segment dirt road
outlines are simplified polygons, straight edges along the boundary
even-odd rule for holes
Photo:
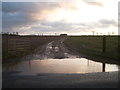
[[[55,59],[70,58],[75,58],[78,56],[74,55],[72,54],[74,53],[72,53],[65,47],[63,43],[66,38],[62,38],[56,41],[53,41],[41,47],[38,47],[34,52],[32,56],[32,59],[43,59],[41,60],[46,59],[52,59],[50,58]]]

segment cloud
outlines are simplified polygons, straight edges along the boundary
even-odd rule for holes
[[[101,1],[97,1],[97,0],[96,1],[94,0],[92,1],[84,0],[82,1],[89,5],[98,6],[99,7],[103,7],[104,5]]]
[[[2,28],[3,26],[3,31],[13,31],[17,28],[24,26],[26,27],[27,26],[33,25],[33,24],[38,22],[41,21],[46,21],[48,15],[56,10],[57,12],[57,9],[62,8],[63,10],[63,8],[67,10],[72,10],[76,9],[73,4],[69,3],[61,2],[63,3],[59,2],[51,2],[53,3],[45,2],[36,3],[32,2],[33,3],[29,2],[3,2],[2,7],[2,14],[3,18],[2,16],[3,22],[2,20],[3,25]]]
[[[60,15],[57,13],[58,14],[54,14],[61,9],[65,11],[75,13],[72,11],[77,11],[78,9],[75,5],[75,3],[67,2],[51,2],[53,3],[45,2],[35,3],[25,2],[21,2],[17,3],[13,2],[4,2],[2,5],[2,23],[3,31],[5,32],[9,32],[16,31],[21,33],[22,34],[29,33],[46,32],[44,33],[53,32],[84,32],[82,31],[86,32],[92,30],[98,29],[102,29],[110,27],[110,26],[117,27],[117,23],[115,20],[111,19],[101,19],[97,21],[91,22],[83,22],[81,21],[76,23],[70,22],[65,22],[68,20],[64,20],[67,18],[63,18],[64,16],[60,14],[61,16],[61,17],[56,15]],[[76,16],[77,18],[77,14],[70,15],[76,20],[79,19],[74,17]],[[55,17],[51,17],[52,15],[50,14],[53,14],[53,16],[57,16],[56,19],[57,20],[52,20],[51,18],[55,19]],[[99,4],[95,3],[94,4],[99,6]],[[48,21],[48,16],[51,19],[49,20]],[[89,3],[85,2],[88,4],[91,4],[89,1]],[[69,19],[72,17],[66,16],[70,18],[67,19]],[[82,14],[78,13],[79,14],[78,16]],[[87,16],[86,13],[85,16]],[[69,12],[68,15],[70,14]],[[93,5],[93,2],[92,4]],[[57,19],[58,18],[60,19]]]
[[[106,28],[111,27],[109,26],[118,27],[116,26],[117,24],[118,23],[113,20],[104,19],[100,19],[102,20],[98,20],[97,22],[90,22],[86,23],[88,22],[80,23],[67,23],[62,20],[60,21],[53,22],[49,22],[45,21],[40,23],[36,25],[33,25],[31,28],[27,27],[25,28],[29,28],[28,29],[24,31],[28,32],[26,31],[31,30],[29,31],[34,30],[37,34],[37,32],[44,33],[42,32],[46,33],[51,32],[51,33],[58,32],[67,32],[65,33],[74,32],[80,32],[78,33],[82,32],[86,32],[98,29],[102,29],[104,30]]]
[[[86,2],[87,4],[91,5],[100,6],[98,7],[103,7],[104,5],[100,2]]]
[[[36,18],[33,17],[35,17],[39,14],[38,11],[41,12],[42,12],[44,7],[43,5],[45,5],[42,3],[37,4],[39,3],[28,3],[30,2],[24,3],[26,2],[22,3],[23,2],[18,3],[12,2],[13,3],[8,2],[10,3],[6,2],[5,4],[5,1],[2,5],[2,17],[3,21],[2,19],[3,27],[2,25],[3,31],[14,31],[14,28],[20,27],[26,25],[30,25],[38,21]],[[54,6],[51,6],[51,8],[45,7],[45,8],[50,9]],[[46,7],[47,6],[47,3],[45,3]],[[43,17],[41,16],[42,18],[40,19],[43,19]]]
[[[98,21],[100,22],[99,23],[104,27],[105,25],[105,27],[109,27],[111,25],[117,27],[117,25],[118,25],[116,21],[112,19],[113,20],[102,19]]]

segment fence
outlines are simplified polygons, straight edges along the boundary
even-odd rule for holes
[[[8,59],[9,55],[13,54],[11,55],[14,56],[15,54],[28,53],[32,53],[30,52],[34,51],[35,48],[39,47],[39,46],[47,43],[53,40],[56,40],[60,38],[59,36],[2,36],[2,52],[4,57],[6,58],[7,57]]]

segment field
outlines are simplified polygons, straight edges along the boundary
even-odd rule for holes
[[[59,37],[57,36],[10,36],[4,35],[6,36],[2,36],[2,55],[3,63],[7,61],[12,61],[8,59],[10,59],[19,58],[27,55],[33,53],[36,48],[41,46],[51,41],[53,41],[59,39]]]
[[[71,49],[73,49],[78,52],[78,53],[87,55],[93,57],[100,57],[108,59],[111,59],[117,61],[118,59],[118,53],[119,55],[118,50],[118,36],[106,36],[106,49],[104,53],[103,52],[103,36],[71,36],[65,41],[65,45]]]

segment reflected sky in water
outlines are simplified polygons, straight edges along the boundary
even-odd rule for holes
[[[114,71],[118,71],[118,66],[114,64],[104,64],[103,66],[103,63],[97,62],[83,58],[67,58],[63,59],[53,59],[43,60],[39,60],[23,61],[16,64],[7,65],[7,64],[3,66],[3,71],[22,71],[22,72],[18,74],[28,75],[31,75],[39,73],[87,73],[98,72],[102,72],[106,71],[104,72]]]

